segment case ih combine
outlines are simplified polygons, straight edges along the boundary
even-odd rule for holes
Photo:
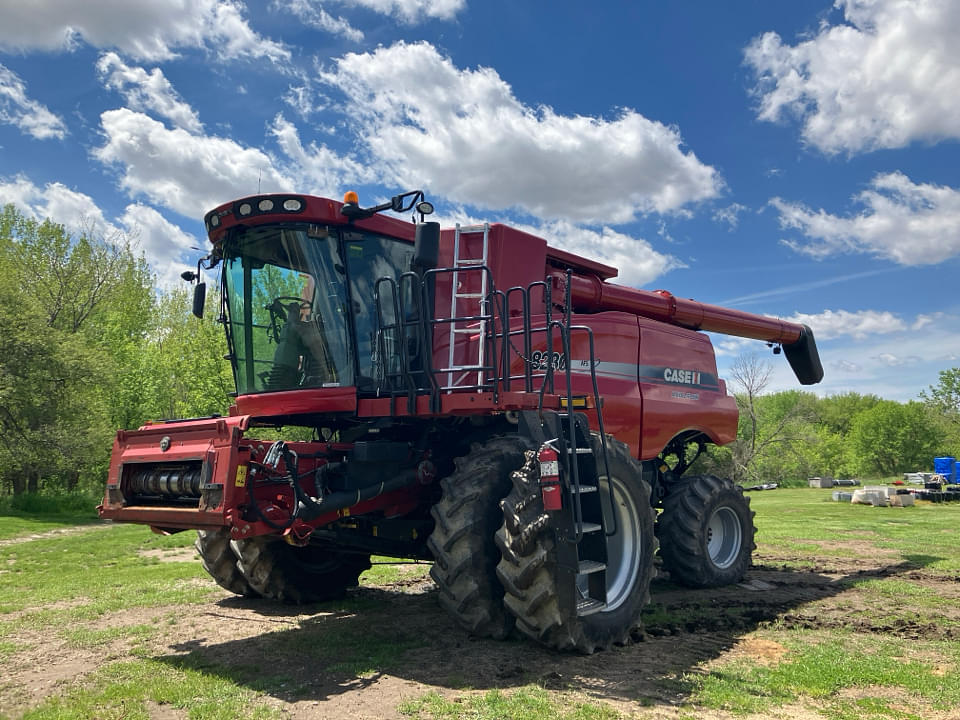
[[[588,652],[626,641],[648,597],[656,546],[672,579],[693,587],[719,586],[740,580],[750,564],[755,529],[748,501],[729,479],[684,474],[706,443],[729,444],[736,435],[737,407],[718,374],[707,330],[761,340],[782,348],[801,384],[817,383],[823,375],[812,332],[804,326],[611,283],[617,269],[548,246],[544,240],[501,224],[447,229],[423,220],[432,207],[418,190],[365,210],[351,192],[341,202],[300,195],[260,195],[219,206],[204,217],[212,248],[201,267],[220,267],[224,323],[237,390],[229,416],[154,422],[116,436],[101,516],[169,532],[196,528],[203,565],[220,585],[237,594],[306,603],[339,597],[369,565],[370,554],[430,560],[441,603],[459,624],[474,635],[505,637],[514,627],[550,647]],[[263,441],[251,429],[293,427],[310,441]],[[387,217],[384,211],[415,212],[413,223]],[[196,286],[195,312],[202,313],[205,285]]]

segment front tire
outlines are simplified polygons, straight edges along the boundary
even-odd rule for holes
[[[455,471],[441,481],[442,497],[431,510],[436,526],[427,543],[435,561],[429,573],[439,589],[439,603],[459,625],[475,636],[504,639],[514,626],[514,617],[505,610],[503,602],[504,590],[496,575],[500,554],[494,542],[494,536],[502,520],[499,502],[510,491],[510,473],[522,465],[529,444],[519,437],[499,437],[481,445],[475,444],[468,455],[455,460]]]
[[[513,491],[501,502],[505,521],[497,534],[497,542],[503,557],[496,571],[506,590],[505,603],[517,619],[517,628],[530,637],[552,648],[590,653],[628,642],[631,630],[638,626],[642,608],[648,601],[656,542],[653,529],[654,512],[650,504],[650,487],[642,477],[641,466],[630,455],[626,445],[608,437],[609,475],[600,475],[599,490],[604,508],[604,527],[609,529],[612,512],[616,514],[616,533],[607,537],[607,607],[602,611],[583,616],[563,611],[560,596],[572,588],[561,587],[563,574],[558,572],[556,535],[544,510],[539,485],[539,466],[534,452],[528,452],[524,466],[513,474]],[[599,471],[602,467],[602,450],[599,436],[593,435],[591,440]],[[613,505],[608,501],[611,484],[613,488]]]
[[[660,541],[660,553],[672,579],[681,584],[695,588],[717,587],[742,581],[751,563],[751,555],[756,546],[754,542],[755,530],[752,511],[742,489],[729,480],[710,475],[683,478],[668,489],[664,502],[664,508],[657,524],[657,530]]]
[[[230,533],[226,528],[214,531],[198,530],[195,542],[195,548],[200,556],[204,568],[221,587],[235,594],[250,597],[256,597],[259,593],[253,589],[239,569],[236,556],[230,546],[231,539]]]
[[[357,586],[359,575],[371,567],[368,554],[354,554],[316,545],[297,547],[269,535],[231,542],[231,547],[238,559],[238,567],[252,588],[265,598],[286,603],[304,604],[342,598],[348,588]]]

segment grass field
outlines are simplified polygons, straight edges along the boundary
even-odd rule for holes
[[[655,580],[644,626],[631,645],[591,656],[559,655],[517,638],[499,642],[468,638],[439,610],[426,564],[376,563],[347,600],[298,608],[231,596],[207,578],[193,552],[191,532],[162,538],[143,527],[100,525],[81,512],[42,516],[21,511],[0,513],[0,718],[438,718],[451,719],[774,718],[856,720],[960,717],[960,555],[956,548],[960,505],[922,503],[910,508],[875,508],[830,502],[830,490],[801,489],[756,493],[752,498],[758,531],[755,565],[742,585],[713,591],[686,591],[663,578]]]

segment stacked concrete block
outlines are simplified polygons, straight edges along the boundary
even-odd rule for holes
[[[888,499],[885,492],[879,492],[866,488],[853,491],[851,502],[855,504],[866,504],[879,507],[888,506]]]

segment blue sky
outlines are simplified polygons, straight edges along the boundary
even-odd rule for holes
[[[135,238],[164,287],[195,261],[204,242],[201,217],[215,205],[258,191],[297,191],[338,198],[350,188],[371,204],[403,189],[424,188],[444,222],[503,221],[522,226],[556,245],[618,266],[623,283],[808,323],[816,332],[826,373],[819,393],[854,391],[909,401],[960,360],[960,4],[952,0],[838,0],[573,3],[478,0],[293,0],[256,3],[237,0],[0,0],[0,203],[12,202],[29,215]],[[763,344],[715,337],[721,371],[743,352],[768,352]],[[784,360],[773,357],[771,390],[797,387]]]

